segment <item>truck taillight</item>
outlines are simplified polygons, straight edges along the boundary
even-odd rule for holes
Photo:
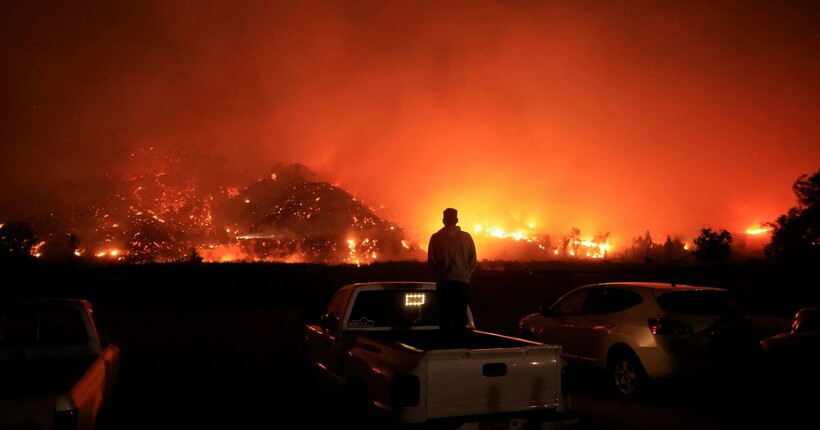
[[[64,411],[59,411],[55,412],[53,422],[53,430],[77,430],[79,427],[79,414],[77,409],[72,409]]]
[[[692,335],[693,331],[690,326],[682,322],[664,318],[650,318],[648,321],[648,325],[653,335]]]
[[[420,396],[420,380],[416,375],[406,374],[397,374],[392,378],[390,388],[390,395],[391,403],[395,406],[405,407],[410,406],[415,406],[419,404]]]

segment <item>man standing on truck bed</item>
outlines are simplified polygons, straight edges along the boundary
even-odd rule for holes
[[[436,285],[440,311],[439,320],[440,330],[447,332],[459,332],[464,331],[467,321],[467,309],[469,301],[469,294],[470,278],[477,265],[476,250],[473,239],[470,234],[464,231],[458,226],[458,211],[453,208],[448,208],[443,211],[443,227],[431,236],[428,247],[428,264],[436,279]]]

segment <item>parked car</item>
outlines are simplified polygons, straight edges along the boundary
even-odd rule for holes
[[[728,291],[722,288],[645,282],[616,282],[585,285],[568,292],[549,307],[542,306],[538,312],[522,317],[519,322],[520,337],[563,346],[563,358],[572,365],[605,369],[617,393],[628,400],[644,395],[651,382],[681,376],[704,375],[743,363],[752,363],[760,357],[760,346],[750,320],[731,299]]]
[[[820,307],[803,307],[796,312],[789,331],[766,338],[760,341],[766,363],[773,375],[804,379],[808,377],[818,378],[820,374],[820,336]]]
[[[0,429],[81,430],[94,430],[109,399],[118,376],[120,359],[120,347],[111,342],[102,327],[95,308],[87,300],[62,298],[23,298],[17,299],[0,299]]]

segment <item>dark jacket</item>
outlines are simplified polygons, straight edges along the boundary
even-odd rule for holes
[[[454,225],[445,226],[431,236],[428,247],[428,263],[437,281],[457,281],[469,283],[471,276],[477,265],[476,249],[472,238],[469,233],[462,231],[460,227]]]

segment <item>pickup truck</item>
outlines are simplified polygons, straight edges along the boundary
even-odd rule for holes
[[[447,428],[577,428],[578,420],[570,410],[570,381],[566,373],[566,364],[561,357],[561,346],[545,344],[476,329],[470,308],[465,334],[457,337],[440,332],[437,322],[437,303],[435,282],[360,282],[339,288],[318,322],[306,324],[301,344],[306,370],[312,381],[358,423],[389,428],[406,427]]]
[[[0,298],[0,428],[55,430],[93,430],[97,424],[101,409],[109,398],[116,380],[120,361],[120,347],[111,342],[102,330],[94,307],[87,300],[60,298]]]

